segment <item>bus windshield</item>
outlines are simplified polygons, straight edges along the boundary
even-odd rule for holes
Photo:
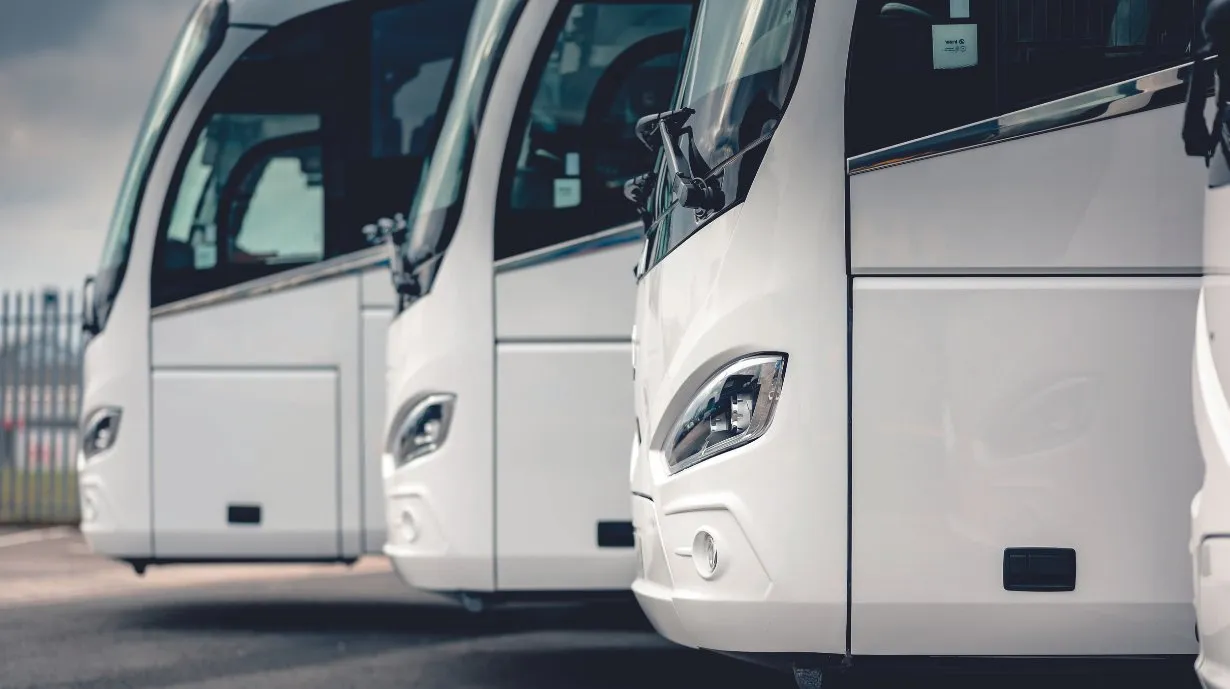
[[[702,4],[688,55],[680,91],[682,104],[696,111],[686,123],[691,132],[691,162],[697,175],[702,176],[740,153],[772,131],[783,111],[797,72],[797,64],[806,32],[810,2],[806,0],[753,0],[743,3],[709,0]]]
[[[97,279],[97,317],[100,325],[104,322],[120,284],[128,257],[135,218],[149,174],[149,169],[164,138],[167,126],[190,87],[222,42],[227,24],[227,3],[223,0],[202,0],[190,16],[179,34],[167,63],[156,86],[138,133],[137,140],[126,169],[105,241]]]
[[[524,0],[480,0],[477,5],[459,64],[453,97],[444,118],[434,150],[425,161],[421,180],[410,208],[404,257],[416,272],[437,264],[432,259],[441,255],[451,240],[469,172],[474,145],[493,77]]]

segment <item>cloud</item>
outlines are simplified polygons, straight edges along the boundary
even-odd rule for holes
[[[149,96],[176,35],[196,0],[28,0],[0,26],[0,289],[55,284],[75,284],[96,262],[121,176]]]

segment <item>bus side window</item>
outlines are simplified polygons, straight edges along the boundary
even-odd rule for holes
[[[325,109],[339,80],[327,27],[338,21],[337,14],[323,11],[298,17],[268,32],[245,51],[212,92],[197,122],[193,145],[184,151],[154,253],[151,280],[151,304],[156,307],[329,258],[336,244],[326,233],[325,167],[322,129],[326,120]]]
[[[299,150],[262,150],[289,136],[318,133],[318,116],[274,116],[215,114],[201,134],[186,166],[167,228],[161,272],[208,271],[232,264],[311,262],[320,260],[325,255],[321,151],[319,143]]]
[[[1063,4],[1040,0],[859,0],[851,44],[847,107],[847,149],[849,157],[917,139],[1177,65],[1188,60],[1192,28],[1191,3],[1174,0],[1072,0]]]
[[[636,208],[623,197],[623,182],[652,168],[655,156],[634,137],[634,124],[642,114],[667,110],[675,88],[685,28],[691,19],[692,3],[649,3],[581,2],[573,5],[539,74],[526,83],[533,89],[525,94],[507,151],[496,218],[495,260],[573,240],[638,220]]]

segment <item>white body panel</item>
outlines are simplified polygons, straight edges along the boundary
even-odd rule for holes
[[[1181,108],[1169,107],[856,175],[850,181],[852,267],[856,275],[895,274],[1012,274],[1042,272],[1053,274],[1197,272],[1200,264],[1200,237],[1189,230],[1202,205],[1199,172],[1162,132],[1172,131]]]
[[[854,296],[853,653],[901,655],[968,654],[1067,655],[1075,648],[1089,655],[1188,653],[1194,649],[1183,533],[1187,519],[1180,507],[1197,489],[1194,439],[1187,431],[1187,339],[1167,335],[1189,331],[1198,278],[969,278],[856,278]],[[1001,576],[1004,547],[1074,547],[1078,556],[1077,590],[1063,595],[1004,591]],[[904,577],[900,562],[913,563]]]
[[[332,369],[247,370],[201,370],[167,368],[153,374],[154,424],[153,456],[164,458],[155,465],[154,492],[155,552],[162,557],[318,557],[341,551],[338,535],[342,533],[339,482],[339,372]],[[261,525],[251,528],[229,526],[226,505],[262,505]],[[293,491],[286,488],[285,474],[294,473]]]
[[[497,576],[500,587],[517,590],[626,589],[634,576],[634,561],[627,549],[598,548],[595,538],[596,522],[629,520],[624,447],[630,425],[627,410],[631,408],[629,332],[635,287],[628,268],[636,263],[637,246],[626,244],[606,251],[496,275],[497,342],[496,347],[496,540]]]
[[[87,461],[79,460],[84,517],[81,529],[95,552],[133,561],[290,560],[348,560],[378,550],[385,539],[379,452],[384,399],[383,330],[391,313],[391,289],[378,259],[333,278],[150,316],[151,262],[163,204],[171,193],[173,172],[204,103],[235,60],[263,34],[261,30],[231,26],[220,49],[186,95],[155,158],[138,214],[125,275],[105,329],[90,341],[86,354],[83,412],[111,405],[124,410],[116,445]],[[231,1],[231,24],[275,25],[337,1]],[[228,523],[228,505],[261,505],[260,525]]]
[[[1227,269],[1230,265],[1230,187],[1221,185],[1207,189],[1205,198],[1204,277],[1195,331],[1194,358],[1191,375],[1195,422],[1204,461],[1203,485],[1191,504],[1191,550],[1197,619],[1201,645],[1196,671],[1208,689],[1230,688],[1230,513],[1227,498],[1230,494],[1230,404],[1226,394],[1230,373],[1230,290]]]
[[[1195,653],[1183,510],[1198,485],[1198,458],[1182,372],[1188,367],[1198,285],[1200,211],[1198,174],[1174,144],[1178,107],[1162,108],[856,174],[842,175],[846,144],[840,123],[853,3],[817,3],[798,85],[746,199],[687,239],[642,279],[636,304],[635,395],[643,442],[634,454],[632,482],[642,557],[649,564],[633,587],[659,632],[678,642],[715,650],[894,656],[1082,656]],[[662,453],[667,433],[703,381],[739,356],[766,351],[786,352],[789,360],[775,418],[763,437],[669,476]],[[1077,550],[1076,590],[1051,593],[1008,591],[1003,586],[1004,550],[1016,547],[1068,547]],[[722,567],[711,580],[700,577],[688,554],[701,527],[716,535]]]
[[[385,550],[408,585],[440,591],[560,593],[627,589],[635,571],[632,548],[598,548],[595,532],[599,521],[627,522],[630,518],[626,495],[626,437],[630,427],[629,340],[633,304],[635,247],[626,242],[567,257],[552,256],[553,250],[493,263],[493,226],[501,162],[524,79],[556,3],[552,0],[530,0],[523,11],[498,68],[476,144],[468,187],[458,226],[431,291],[395,318],[389,330],[387,425],[403,403],[426,391],[450,392],[458,396],[447,440],[440,448],[395,470],[390,455],[385,456],[389,540]],[[411,535],[399,527],[405,513],[415,526]]]

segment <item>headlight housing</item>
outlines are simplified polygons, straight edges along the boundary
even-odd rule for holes
[[[719,454],[751,442],[763,435],[771,424],[784,380],[787,357],[784,353],[766,353],[745,357],[730,363],[705,383],[676,422],[665,442],[665,454],[669,473],[673,474]]]
[[[391,427],[391,432],[386,442],[386,452],[391,456],[394,468],[399,468],[413,460],[435,451],[446,441],[455,405],[456,395],[449,393],[430,393],[410,399],[397,414]]]
[[[119,407],[102,407],[95,410],[88,415],[82,426],[80,444],[83,457],[88,459],[112,447],[118,434],[122,413]]]

